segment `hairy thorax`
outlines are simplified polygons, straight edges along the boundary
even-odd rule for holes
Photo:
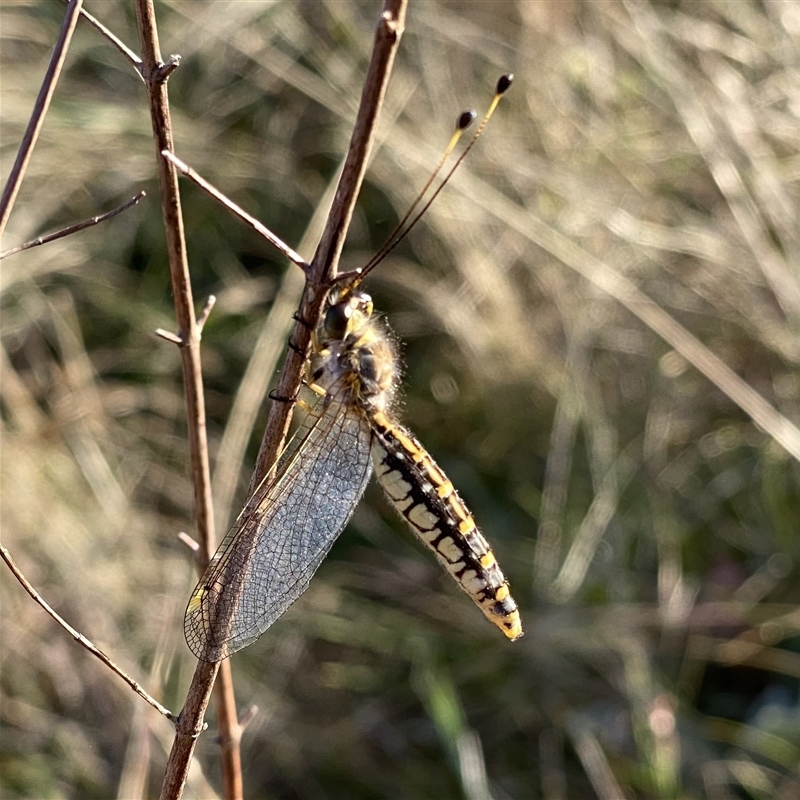
[[[371,298],[363,292],[351,292],[331,302],[320,325],[314,334],[314,355],[311,361],[311,380],[331,397],[340,397],[349,403],[361,405],[367,413],[390,410],[399,380],[399,363],[389,329],[381,320],[374,318]]]

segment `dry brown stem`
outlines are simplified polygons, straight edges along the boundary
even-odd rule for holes
[[[127,202],[108,212],[69,226],[53,233],[38,238],[0,253],[0,260],[28,249],[48,243],[67,236],[98,224],[118,215],[136,204],[147,195],[141,191]]]
[[[98,648],[88,639],[71,626],[43,599],[26,578],[15,562],[6,548],[0,545],[0,557],[7,565],[17,580],[36,603],[80,644],[107,666],[133,689],[143,699],[173,723],[177,722],[178,717],[149,694],[140,684],[121,669],[111,658]]]
[[[142,50],[142,74],[147,90],[156,151],[174,302],[178,323],[186,402],[190,459],[195,501],[196,525],[201,546],[197,559],[199,572],[204,570],[215,548],[205,408],[200,360],[200,329],[195,315],[188,266],[177,174],[173,166],[159,155],[162,151],[174,149],[166,81],[178,62],[174,56],[166,66],[161,59],[153,4],[148,0],[137,0],[136,7]],[[239,748],[240,736],[230,666],[225,664],[211,668],[202,664],[197,671],[205,680],[192,686],[202,686],[202,690],[190,691],[187,703],[179,719],[173,752],[185,752],[185,757],[177,761],[171,757],[164,785],[164,796],[179,796],[184,784],[195,739],[201,728],[203,716],[218,671],[220,675],[216,690],[216,705],[221,743],[224,796],[232,800],[242,797],[241,764]]]
[[[398,44],[404,28],[407,0],[386,0],[376,33],[372,57],[361,98],[357,117],[348,152],[323,234],[311,263],[297,319],[291,335],[293,347],[288,350],[275,391],[277,397],[295,397],[300,388],[311,330],[318,319],[331,282],[336,274],[341,251],[364,174],[379,114]],[[290,425],[292,404],[276,401],[271,406],[266,429],[260,448],[250,487],[251,491],[262,481],[274,463]]]
[[[0,200],[0,239],[4,231],[39,134],[65,60],[67,51],[80,14],[83,0],[70,0],[62,24],[47,70],[13,166]]]
[[[386,0],[376,32],[372,56],[347,157],[322,237],[307,274],[305,290],[292,336],[293,347],[288,350],[276,391],[279,396],[293,397],[300,388],[311,329],[319,316],[332,279],[335,275],[345,237],[365,171],[378,117],[405,19],[406,0]],[[203,718],[210,688],[221,665],[199,662],[180,719],[161,794],[162,799],[181,797],[196,739],[203,727]],[[250,488],[261,483],[276,458],[290,424],[292,407],[290,403],[276,402],[272,406]],[[175,175],[172,159],[165,158],[164,163],[170,174]],[[171,142],[166,142],[159,152],[172,151]],[[274,244],[276,237],[271,235],[266,238]],[[285,252],[290,248],[278,247]]]

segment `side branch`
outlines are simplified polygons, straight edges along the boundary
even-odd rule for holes
[[[0,260],[28,249],[48,243],[101,223],[123,212],[136,204],[146,196],[146,192],[142,191],[127,202],[109,212],[95,216],[82,222],[74,224],[51,234],[46,235],[6,251],[0,253]]]
[[[134,68],[138,72],[139,76],[143,78],[141,69],[142,63],[141,59],[116,36],[106,27],[93,16],[83,9],[79,12],[83,18],[111,43]],[[63,0],[67,3],[71,0]]]
[[[162,151],[162,156],[170,162],[183,174],[269,242],[285,256],[290,261],[307,273],[309,268],[308,263],[295,251],[276,236],[263,224],[231,200],[170,151]]]
[[[14,561],[6,548],[0,545],[0,557],[7,565],[15,577],[25,590],[38,605],[79,643],[107,666],[124,681],[142,698],[173,723],[177,723],[178,717],[149,694],[140,684],[121,669],[113,660],[70,625],[42,598],[29,582]]]

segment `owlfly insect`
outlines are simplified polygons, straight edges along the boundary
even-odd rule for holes
[[[183,627],[190,650],[201,660],[216,662],[247,646],[268,629],[307,588],[312,577],[352,515],[364,491],[373,469],[389,500],[488,619],[512,641],[523,635],[519,611],[492,550],[450,481],[421,444],[396,418],[394,401],[399,381],[399,361],[388,326],[373,313],[372,299],[359,288],[365,276],[406,236],[441,190],[482,131],[511,82],[511,75],[500,78],[494,99],[472,139],[421,210],[411,218],[464,131],[475,118],[474,111],[462,114],[444,156],[414,204],[370,262],[332,292],[321,320],[313,333],[307,382],[314,396],[300,427],[279,459],[274,475],[253,493],[190,597]]]

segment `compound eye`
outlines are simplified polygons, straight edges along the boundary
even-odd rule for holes
[[[350,320],[353,314],[353,309],[349,302],[341,302],[329,307],[325,314],[324,327],[325,333],[332,339],[343,339],[347,332]]]

